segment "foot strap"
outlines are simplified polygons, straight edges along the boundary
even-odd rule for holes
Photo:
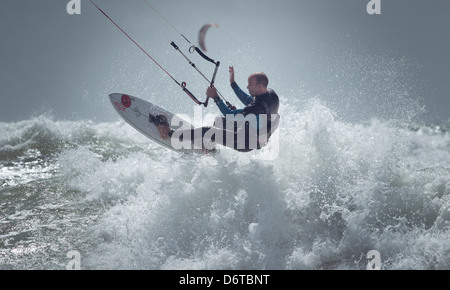
[[[173,130],[170,129],[169,124],[167,120],[166,116],[162,115],[158,115],[154,116],[151,114],[149,114],[149,122],[157,126],[159,132],[162,139],[167,139],[171,137],[173,133]]]
[[[169,126],[169,124],[167,120],[166,116],[162,115],[158,115],[154,116],[151,114],[149,114],[149,122],[156,125],[157,126],[163,125],[164,126]]]

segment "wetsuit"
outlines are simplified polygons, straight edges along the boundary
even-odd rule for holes
[[[195,130],[202,130],[203,141],[217,143],[229,147],[242,152],[248,152],[254,149],[260,149],[266,145],[273,131],[278,127],[279,117],[278,113],[279,103],[279,99],[277,94],[273,90],[269,89],[267,93],[262,94],[254,98],[245,93],[234,81],[231,86],[239,99],[246,107],[242,109],[232,110],[219,98],[215,99],[216,104],[224,116],[216,119],[213,127],[205,127]],[[207,136],[205,135],[208,131],[211,133]]]

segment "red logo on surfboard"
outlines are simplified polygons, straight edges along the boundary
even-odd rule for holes
[[[125,108],[129,108],[131,105],[131,100],[130,96],[126,95],[122,95],[121,100],[122,104]]]
[[[120,111],[126,112],[126,108],[123,106],[124,105],[116,101],[114,103],[117,109]]]

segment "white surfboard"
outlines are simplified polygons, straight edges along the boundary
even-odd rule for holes
[[[171,139],[166,136],[162,136],[160,129],[153,123],[149,122],[149,115],[155,116],[162,115],[166,117],[168,124],[172,124],[172,119],[175,115],[172,113],[142,99],[125,94],[118,93],[114,93],[109,95],[111,103],[115,109],[124,120],[137,130],[149,138],[161,145],[172,150],[180,152],[204,154],[202,149],[183,148],[179,149],[174,147]],[[182,120],[179,124],[180,127],[169,126],[172,130],[176,130],[183,126],[183,129],[188,128],[194,128],[186,121],[177,116],[177,121]]]

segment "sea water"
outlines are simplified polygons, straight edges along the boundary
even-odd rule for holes
[[[149,140],[123,121],[100,123],[88,121],[63,121],[44,114],[24,121],[0,124],[0,269],[66,269],[72,260],[71,253],[78,253],[78,266],[82,269],[367,269],[369,251],[377,251],[381,269],[450,269],[450,130],[444,124],[427,126],[383,118],[373,118],[364,122],[347,122],[328,105],[316,98],[305,102],[279,107],[282,118],[276,143],[277,152],[239,153],[225,149],[213,156],[181,154],[166,149]]]

